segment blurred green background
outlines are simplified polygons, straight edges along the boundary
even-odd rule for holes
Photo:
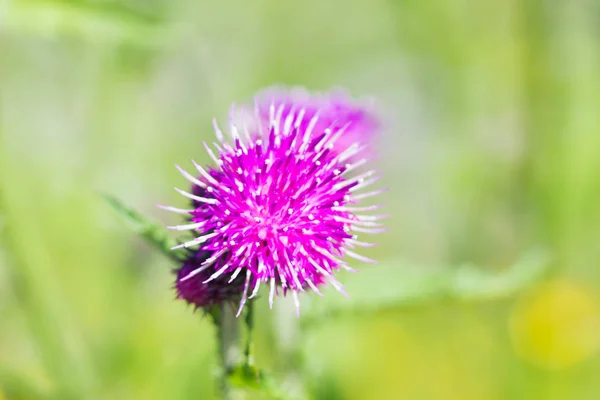
[[[546,248],[552,260],[548,278],[515,294],[477,301],[460,301],[439,295],[435,300],[325,318],[317,323],[303,324],[285,299],[271,313],[262,298],[258,305],[256,360],[294,390],[302,376],[305,392],[315,399],[446,399],[465,400],[534,399],[600,399],[600,268],[600,2],[593,0],[483,0],[257,1],[127,0],[0,1],[0,399],[214,399],[212,367],[217,358],[212,325],[174,297],[170,262],[129,232],[97,195],[110,192],[148,215],[172,224],[176,218],[156,210],[154,204],[186,204],[171,188],[184,182],[172,164],[209,161],[201,141],[212,138],[211,117],[225,121],[230,103],[248,101],[256,90],[274,84],[297,84],[319,90],[342,85],[356,95],[377,97],[388,123],[376,164],[383,172],[390,231],[375,238],[381,245],[368,254],[381,260],[382,266],[358,266],[363,271],[394,271],[394,278],[366,279],[358,297],[397,287],[401,297],[404,270],[435,275],[469,262],[490,273],[503,272],[533,248]],[[322,300],[302,297],[303,304]]]

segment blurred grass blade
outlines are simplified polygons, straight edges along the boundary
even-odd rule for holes
[[[491,273],[480,269],[473,265],[465,265],[460,267],[450,275],[447,290],[447,297],[466,301],[491,300],[510,296],[541,279],[550,268],[550,256],[542,250],[529,251],[524,255],[508,269],[500,273]]]
[[[323,298],[311,297],[303,312],[303,323],[334,315],[373,312],[378,310],[420,305],[442,300],[467,301],[484,301],[505,298],[538,281],[549,271],[550,259],[547,253],[539,250],[527,253],[507,270],[500,272],[489,272],[470,265],[424,273],[411,266],[395,261],[347,276],[344,282],[349,298],[330,293]],[[327,287],[326,291],[334,291]]]
[[[175,257],[185,258],[185,250],[181,249],[173,250],[170,249],[179,243],[170,236],[170,232],[162,225],[144,216],[131,208],[128,207],[114,197],[103,193],[102,197],[106,202],[118,215],[127,225],[132,231],[162,252],[163,254],[172,259]]]
[[[31,378],[12,371],[8,368],[0,365],[0,399],[23,399],[34,400],[49,399],[51,394],[39,387]]]
[[[101,41],[117,43],[128,43],[143,47],[159,47],[166,35],[160,29],[160,22],[156,17],[143,15],[139,10],[129,10],[116,4],[108,6],[85,2],[43,1],[28,1],[24,2],[10,2],[4,20],[5,25],[13,31],[34,34],[45,37],[64,36],[72,36],[93,41]]]
[[[41,229],[31,229],[32,225],[39,228],[39,222],[32,211],[37,205],[37,197],[27,192],[28,186],[23,184],[23,177],[13,172],[21,168],[22,159],[15,154],[14,148],[10,147],[6,139],[3,122],[4,114],[0,113],[0,212],[3,216],[0,244],[6,252],[6,257],[10,266],[11,283],[18,296],[20,310],[30,330],[33,341],[32,349],[41,362],[46,374],[55,386],[57,395],[65,399],[88,398],[96,383],[96,370],[89,353],[88,343],[76,321],[68,296],[57,273],[58,269]],[[17,374],[1,370],[2,386],[11,384],[14,390],[34,390],[33,385],[26,386]],[[4,98],[0,92],[0,105],[3,105]],[[2,346],[3,350],[11,346]],[[37,398],[28,396],[23,398]]]

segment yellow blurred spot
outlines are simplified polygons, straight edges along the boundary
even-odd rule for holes
[[[513,311],[510,320],[510,332],[513,343],[520,356],[537,365],[548,368],[557,369],[569,367],[584,360],[595,352],[600,345],[600,319],[597,299],[583,287],[564,280],[559,280],[542,285],[530,295],[520,300]]]

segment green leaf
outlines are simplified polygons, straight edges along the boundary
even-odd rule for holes
[[[159,250],[165,255],[170,258],[185,258],[186,253],[184,249],[170,250],[178,244],[176,240],[170,236],[170,232],[161,224],[151,219],[144,216],[133,209],[128,207],[117,199],[109,195],[103,194],[103,197],[106,202],[118,215],[127,225],[132,231]]]
[[[463,301],[487,301],[509,297],[539,280],[549,271],[550,259],[547,253],[539,250],[526,253],[521,259],[504,271],[498,272],[485,271],[472,265],[465,265],[454,268],[439,269],[431,272],[424,272],[420,269],[398,261],[392,260],[382,265],[347,276],[343,283],[349,298],[331,292],[322,299],[312,295],[307,305],[303,308],[302,321],[304,325],[335,315],[373,312],[377,310],[416,306],[444,300]],[[324,291],[335,291],[329,287]]]

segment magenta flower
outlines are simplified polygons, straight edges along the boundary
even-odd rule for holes
[[[193,210],[186,210],[164,207],[169,210],[190,215],[189,223],[170,228],[195,231],[197,237],[176,247],[198,247],[198,251],[210,252],[211,256],[183,273],[178,280],[180,295],[186,297],[182,290],[188,281],[197,285],[219,285],[242,278],[239,314],[248,298],[256,296],[262,284],[268,285],[270,306],[276,294],[291,292],[299,311],[298,293],[309,288],[320,295],[318,287],[327,281],[343,294],[343,288],[333,275],[341,268],[351,270],[345,259],[346,255],[367,263],[374,261],[355,253],[354,248],[373,246],[357,240],[356,232],[375,233],[382,231],[377,220],[386,216],[357,214],[374,210],[380,206],[355,207],[361,200],[379,194],[382,190],[357,193],[378,179],[375,171],[356,173],[368,160],[363,151],[368,142],[357,136],[346,136],[346,142],[339,142],[358,119],[351,113],[333,117],[327,114],[329,105],[321,109],[321,97],[313,102],[306,98],[297,104],[272,102],[269,108],[268,124],[262,123],[264,119],[262,108],[258,106],[255,118],[261,121],[254,130],[233,121],[230,126],[231,143],[227,142],[215,122],[215,128],[220,144],[215,144],[216,152],[204,144],[215,165],[206,169],[193,162],[199,174],[199,178],[176,166],[193,185],[191,193],[175,189],[193,201]],[[193,285],[184,292],[194,293]],[[349,137],[354,137],[356,142],[348,143]]]

